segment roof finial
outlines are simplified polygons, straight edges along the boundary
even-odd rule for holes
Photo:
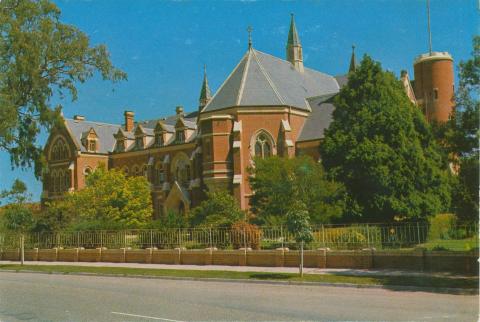
[[[352,53],[350,63],[349,69],[349,73],[351,72],[355,72],[356,68],[356,64],[355,51],[355,44],[352,44]]]
[[[252,47],[252,34],[253,28],[250,26],[247,27],[248,37],[248,49],[251,49]]]

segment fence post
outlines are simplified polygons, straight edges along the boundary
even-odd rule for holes
[[[369,231],[369,225],[367,222],[366,226],[367,232],[367,247],[370,248],[370,244]]]
[[[323,247],[326,247],[325,240],[325,233],[324,226],[322,223],[322,241]]]
[[[417,234],[418,244],[421,244],[420,233],[419,223],[417,220]]]
[[[212,240],[212,228],[210,225],[209,232],[209,247],[211,248],[213,247]]]
[[[179,228],[177,232],[178,234],[178,246],[180,249],[181,245],[181,229]]]
[[[283,225],[280,226],[281,240],[282,244],[281,246],[283,250],[284,248],[284,244],[283,229]]]
[[[153,248],[153,230],[150,230],[150,248]]]
[[[81,232],[77,231],[77,248],[80,248],[80,233]]]

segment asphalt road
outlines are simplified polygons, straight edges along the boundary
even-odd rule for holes
[[[39,321],[156,321],[227,320],[317,320],[338,320],[373,321],[377,320],[398,321],[478,321],[478,296],[468,295],[456,295],[422,292],[398,291],[375,289],[339,287],[260,284],[174,280],[83,276],[0,272],[0,321]]]

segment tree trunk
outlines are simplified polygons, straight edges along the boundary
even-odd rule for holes
[[[300,263],[300,277],[303,277],[303,267],[304,251],[304,243],[302,240],[301,244]]]

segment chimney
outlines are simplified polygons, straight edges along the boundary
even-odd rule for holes
[[[74,120],[77,121],[84,121],[85,119],[85,117],[81,115],[74,115]]]
[[[176,114],[182,116],[184,115],[184,111],[183,106],[176,106]]]
[[[134,126],[134,112],[130,111],[126,111],[124,112],[125,122],[125,130],[129,132],[133,130]]]

